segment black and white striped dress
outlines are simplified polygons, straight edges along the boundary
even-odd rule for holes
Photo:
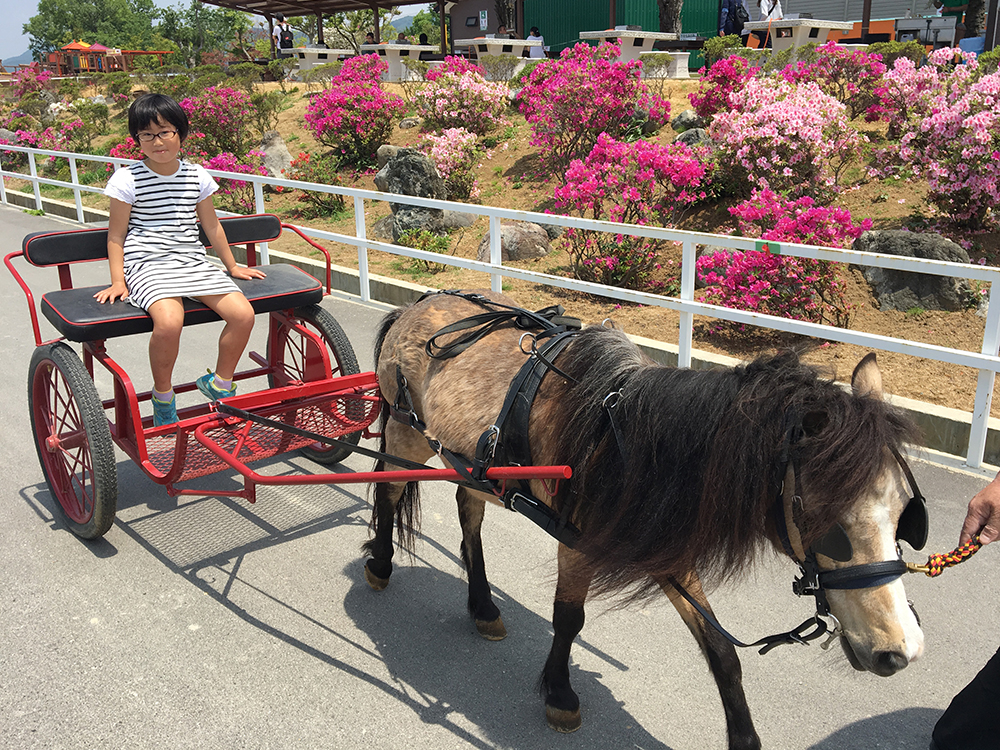
[[[172,176],[157,175],[141,161],[117,170],[108,181],[104,194],[132,205],[124,248],[124,270],[129,302],[145,310],[159,299],[174,297],[199,297],[240,291],[232,279],[220,268],[208,260],[206,249],[200,240],[196,209],[197,204],[215,192],[219,186],[203,167],[183,161]]]

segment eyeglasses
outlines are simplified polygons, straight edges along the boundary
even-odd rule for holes
[[[162,141],[166,141],[172,139],[177,134],[177,130],[165,130],[155,134],[147,132],[138,133],[138,139],[142,142],[151,142],[158,138]]]

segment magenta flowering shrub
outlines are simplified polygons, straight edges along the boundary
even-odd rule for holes
[[[444,181],[448,200],[465,200],[478,197],[479,191],[473,170],[481,154],[476,134],[462,128],[451,128],[443,131],[440,135],[430,134],[426,136],[426,150],[437,168],[439,174]]]
[[[709,134],[718,146],[717,160],[733,187],[745,194],[755,187],[787,193],[793,197],[808,195],[825,199],[836,191],[836,182],[843,167],[860,152],[861,136],[848,124],[844,105],[822,91],[816,83],[792,84],[780,78],[752,78],[729,96],[730,110],[716,113],[709,128]]]
[[[254,195],[253,182],[229,178],[217,178],[219,189],[216,194],[219,205],[223,208],[237,213],[250,214],[255,212],[256,206]],[[202,162],[206,169],[242,174],[268,175],[267,171],[263,166],[264,152],[252,150],[242,156],[227,152],[220,153]]]
[[[460,73],[442,73],[414,95],[414,102],[419,113],[431,127],[438,130],[460,128],[481,135],[497,128],[503,121],[503,117],[508,105],[508,86],[501,82],[489,82],[479,73],[471,71]]]
[[[667,223],[686,207],[705,197],[704,187],[710,180],[711,167],[704,158],[708,152],[677,142],[665,145],[641,140],[631,143],[617,141],[602,133],[585,161],[574,160],[566,174],[566,185],[555,189],[555,207],[569,210],[585,218],[642,225]],[[642,290],[648,286],[663,241],[570,228],[568,232],[572,270],[577,279]]]
[[[486,77],[486,72],[484,68],[473,63],[464,57],[454,56],[445,56],[443,63],[439,66],[430,67],[426,75],[426,80],[432,82],[437,80],[445,75],[452,75],[459,76],[469,73],[474,73],[484,78]]]
[[[374,54],[355,57],[346,61],[340,72],[331,81],[330,86],[307,106],[305,117],[307,127],[320,142],[332,149],[347,163],[362,165],[373,163],[377,149],[386,142],[392,129],[394,118],[406,110],[402,97],[383,91],[380,81],[381,72],[387,69],[387,64]]]
[[[689,100],[699,116],[706,117],[728,108],[730,95],[735,91],[741,89],[746,82],[760,73],[761,69],[750,64],[748,60],[738,56],[729,56],[716,61],[708,70],[702,69],[697,91],[689,94]]]
[[[851,308],[844,295],[844,284],[837,276],[834,263],[781,255],[756,250],[746,252],[721,252],[699,258],[696,265],[697,274],[708,286],[701,296],[703,301],[727,307],[819,323],[826,322],[839,326],[847,326]],[[738,222],[741,235],[769,240],[845,248],[872,225],[868,218],[857,225],[853,224],[849,210],[818,206],[811,197],[805,196],[793,201],[766,189],[754,191],[749,200],[729,209]]]
[[[561,173],[572,160],[586,157],[596,144],[600,135],[605,133],[612,138],[621,138],[628,130],[639,109],[648,112],[648,119],[659,125],[669,120],[670,106],[668,102],[650,92],[641,79],[641,64],[637,61],[621,62],[617,60],[619,47],[606,43],[596,47],[581,43],[563,51],[558,60],[546,62],[534,68],[519,96],[520,110],[533,130],[532,144],[539,147],[541,159],[554,171]]]
[[[975,229],[982,228],[992,210],[992,221],[997,221],[997,208],[1000,204],[1000,71],[981,78],[970,85],[948,86],[931,98],[926,113],[910,120],[901,140],[900,157],[916,166],[927,179],[930,189],[928,199],[955,222]],[[950,78],[960,74],[958,66]]]
[[[180,105],[188,115],[192,131],[204,133],[203,149],[212,155],[227,152],[242,155],[247,154],[257,141],[260,134],[254,132],[254,122],[253,107],[250,97],[244,92],[224,87],[209,87],[197,95],[180,100]]]
[[[48,82],[52,77],[52,73],[47,70],[37,70],[33,68],[28,68],[14,73],[11,78],[11,99],[16,102],[31,95],[37,94],[48,87]]]
[[[882,77],[886,70],[879,54],[871,54],[858,50],[848,50],[831,40],[818,48],[816,61],[809,63],[801,61],[789,65],[781,72],[781,76],[791,83],[814,82],[826,93],[846,105],[849,120],[866,113],[879,102],[875,92],[882,84]]]

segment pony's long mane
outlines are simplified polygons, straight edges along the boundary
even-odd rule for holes
[[[630,599],[654,593],[656,585],[649,577],[681,576],[694,569],[711,584],[741,574],[767,544],[771,528],[770,512],[781,484],[781,453],[790,418],[802,421],[806,433],[792,447],[792,460],[798,468],[805,501],[802,529],[806,545],[818,538],[871,488],[891,458],[886,447],[897,447],[913,433],[912,425],[880,399],[855,396],[800,362],[794,351],[765,356],[732,370],[696,371],[652,365],[622,333],[596,326],[584,330],[560,358],[557,366],[579,382],[567,385],[554,411],[559,422],[557,460],[573,466],[574,477],[556,500],[584,533],[578,547],[594,570],[594,593],[630,592]],[[606,395],[621,392],[612,421],[604,404]]]

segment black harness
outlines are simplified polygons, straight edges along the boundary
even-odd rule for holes
[[[510,488],[485,476],[490,466],[532,466],[530,446],[528,440],[528,421],[532,404],[543,379],[550,370],[569,380],[573,380],[553,363],[581,328],[579,319],[564,316],[562,306],[552,306],[533,312],[495,302],[482,295],[448,290],[425,294],[421,300],[434,294],[447,294],[460,297],[484,307],[486,312],[465,318],[440,329],[426,342],[425,351],[432,359],[447,359],[459,355],[477,341],[505,325],[511,324],[525,331],[519,346],[527,359],[511,382],[497,419],[479,438],[473,459],[451,452],[438,441],[426,436],[426,425],[414,411],[405,376],[397,365],[397,395],[389,414],[396,420],[409,425],[423,434],[434,451],[466,480],[463,484],[499,497],[507,509],[522,514],[560,542],[572,548],[579,538],[579,530],[533,495],[526,480],[520,480]],[[525,340],[530,339],[530,347],[525,351]]]

